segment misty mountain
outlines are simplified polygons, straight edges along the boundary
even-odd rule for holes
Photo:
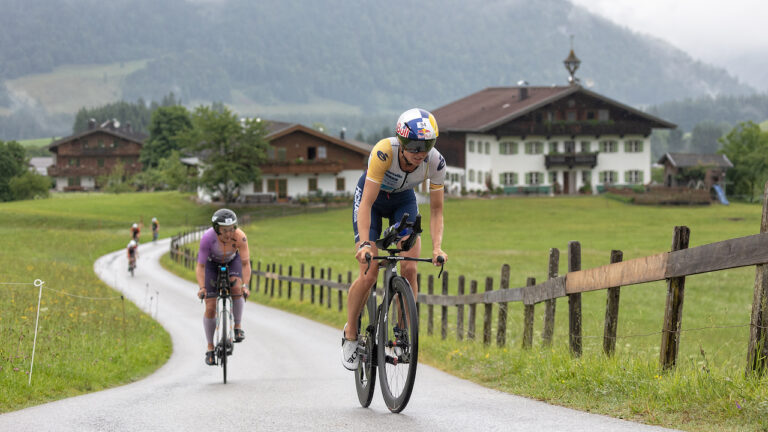
[[[184,101],[214,101],[263,106],[335,101],[357,108],[361,114],[392,114],[412,105],[432,109],[486,87],[515,85],[522,79],[533,85],[565,84],[568,77],[562,63],[570,48],[569,35],[575,35],[574,48],[582,63],[576,75],[585,87],[637,107],[679,99],[722,94],[749,94],[755,92],[722,69],[703,64],[665,42],[632,32],[562,0],[531,1],[513,0],[424,0],[417,2],[274,0],[221,0],[215,1],[155,0],[0,0],[0,82],[70,64],[98,64],[148,59],[147,66],[127,76],[122,83],[123,100],[156,100],[171,92]],[[0,86],[0,106],[8,106],[9,99]]]

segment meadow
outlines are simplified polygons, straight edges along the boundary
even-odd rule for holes
[[[606,291],[583,293],[583,357],[573,360],[568,351],[567,299],[558,300],[554,341],[550,348],[541,347],[543,305],[537,306],[533,350],[522,350],[523,307],[518,303],[509,303],[506,347],[485,346],[480,342],[455,340],[455,308],[449,308],[449,336],[444,342],[439,335],[439,307],[436,311],[435,335],[426,335],[426,308],[422,308],[422,360],[428,364],[494,388],[574,408],[649,423],[690,430],[765,430],[768,426],[768,378],[744,378],[755,269],[751,267],[687,277],[680,350],[676,369],[663,373],[659,368],[659,352],[666,294],[665,282],[622,287],[616,353],[611,359],[601,354]],[[690,247],[759,233],[761,206],[738,203],[700,207],[656,207],[634,206],[601,197],[564,197],[560,198],[519,198],[447,200],[443,248],[448,254],[449,292],[456,293],[458,275],[478,281],[482,290],[486,276],[494,277],[496,289],[502,264],[511,265],[511,287],[524,286],[527,277],[545,280],[549,248],[560,248],[560,275],[567,271],[567,242],[581,241],[583,269],[608,264],[611,249],[623,250],[625,260],[670,250],[674,225],[685,225],[691,228]],[[245,227],[255,264],[293,266],[295,276],[300,265],[333,269],[333,275],[355,270],[350,208],[326,213],[267,219]],[[259,292],[251,297],[256,301],[305,315],[341,328],[347,316],[337,312],[335,292],[332,310],[305,302],[298,302],[295,283],[293,300],[271,298]],[[422,256],[427,256],[432,241],[425,231]],[[437,272],[428,266],[421,266],[422,279]],[[428,208],[422,208],[424,226],[428,226]],[[478,328],[482,327],[482,313],[478,312]]]

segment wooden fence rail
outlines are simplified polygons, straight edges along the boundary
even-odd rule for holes
[[[532,343],[535,304],[546,302],[542,339],[545,346],[550,345],[553,337],[556,299],[567,296],[569,300],[569,346],[574,356],[580,356],[582,351],[581,318],[581,293],[607,289],[603,350],[606,355],[614,353],[618,316],[620,287],[665,280],[668,292],[660,351],[660,366],[665,369],[674,367],[679,349],[679,337],[686,276],[748,266],[756,266],[756,274],[750,336],[747,359],[747,373],[764,373],[768,356],[768,204],[768,182],[766,184],[761,227],[759,234],[688,248],[689,228],[675,227],[671,251],[624,261],[622,251],[612,250],[609,264],[589,269],[581,269],[580,242],[570,242],[568,250],[568,273],[558,277],[559,250],[550,248],[548,279],[536,285],[534,278],[527,278],[526,286],[510,288],[509,265],[503,265],[498,289],[494,289],[493,277],[486,278],[484,292],[478,292],[478,280],[469,281],[469,294],[465,294],[465,277],[458,276],[458,295],[448,295],[448,272],[444,272],[440,294],[434,294],[434,276],[429,274],[426,293],[422,290],[417,299],[419,306],[427,305],[427,334],[433,334],[434,306],[441,306],[441,338],[446,339],[448,332],[448,307],[457,307],[456,338],[462,341],[466,325],[466,338],[473,340],[476,335],[477,305],[484,304],[483,343],[491,344],[492,305],[499,303],[496,344],[503,347],[506,343],[507,302],[523,302],[524,308],[523,348],[529,348]],[[315,266],[309,268],[310,278],[305,277],[305,265],[301,263],[300,276],[292,276],[292,267],[288,267],[288,275],[283,275],[283,265],[267,264],[264,272],[260,262],[252,271],[257,280],[253,288],[258,293],[260,279],[264,278],[264,293],[275,296],[274,283],[279,280],[277,295],[282,296],[282,282],[288,282],[288,298],[292,283],[299,283],[299,301],[304,301],[304,285],[310,285],[310,303],[316,303],[315,286],[319,287],[319,305],[331,308],[331,290],[338,290],[338,310],[343,311],[343,292],[349,289],[352,275],[348,272],[346,284],[339,273],[336,281],[332,280],[332,269],[319,269],[320,278],[315,278]],[[190,251],[181,245],[200,238],[197,232],[186,232],[174,237],[171,244],[171,257],[193,268],[195,260]],[[465,324],[464,305],[470,306]]]

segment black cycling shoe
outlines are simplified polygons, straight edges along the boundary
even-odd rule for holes
[[[237,343],[238,343],[244,340],[245,339],[245,335],[244,330],[236,328],[234,330],[235,337],[234,342]]]
[[[210,366],[215,366],[216,364],[215,358],[214,351],[207,351],[205,355],[205,363]]]

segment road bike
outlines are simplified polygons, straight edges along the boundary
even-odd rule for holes
[[[409,214],[405,214],[398,223],[389,227],[375,243],[378,249],[386,251],[388,255],[376,256],[366,255],[369,267],[372,260],[381,261],[377,265],[384,268],[382,302],[377,306],[376,298],[377,294],[376,283],[371,289],[369,296],[358,320],[358,352],[359,364],[355,374],[355,383],[359,401],[363,407],[369,407],[374,393],[377,368],[379,375],[382,395],[388,409],[394,413],[401,412],[406,406],[413,390],[418,360],[418,313],[412,289],[407,279],[398,275],[396,265],[398,261],[409,261],[432,262],[432,259],[404,257],[397,254],[411,248],[422,231],[419,214],[413,223],[406,222]],[[409,236],[401,245],[401,249],[388,247],[398,244],[405,236]],[[441,275],[443,260],[440,256],[438,260],[441,265]]]
[[[234,338],[234,319],[231,311],[232,305],[231,288],[232,282],[230,281],[229,268],[229,264],[219,264],[216,284],[217,290],[216,323],[216,327],[214,339],[216,343],[214,350],[214,354],[216,359],[216,363],[222,367],[223,377],[223,383],[227,384],[227,371],[228,357],[232,355],[234,346],[233,342]]]

